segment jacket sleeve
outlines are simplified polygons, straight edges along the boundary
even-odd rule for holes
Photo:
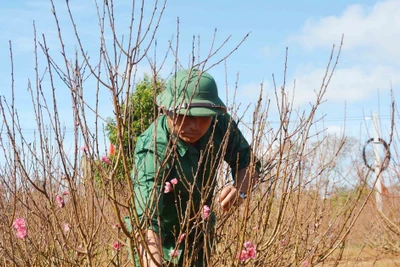
[[[153,151],[146,149],[135,152],[135,163],[136,169],[132,176],[133,182],[135,207],[141,224],[141,228],[150,229],[159,234],[163,227],[163,223],[159,219],[163,209],[162,176],[158,174],[161,173],[159,161]]]
[[[247,141],[244,137],[242,133],[239,129],[236,122],[233,120],[229,114],[225,114],[218,117],[218,121],[220,125],[223,134],[228,136],[226,150],[226,152],[224,156],[224,160],[228,163],[231,169],[233,179],[236,179],[237,171],[241,169],[245,168],[250,164],[250,160],[251,150],[249,145]]]
[[[237,123],[233,120],[229,114],[225,114],[220,116],[219,120],[221,120],[222,124],[221,123],[222,129],[228,136],[228,142],[226,151],[224,159],[229,165],[231,169],[233,179],[236,180],[237,175],[237,171],[249,166],[251,162],[252,152],[251,148],[249,144],[238,127]],[[259,171],[260,167],[260,162],[255,159],[254,162],[256,162],[256,170]]]

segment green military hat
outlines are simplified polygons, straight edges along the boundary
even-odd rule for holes
[[[182,70],[175,73],[175,74],[167,83],[164,91],[157,96],[156,101],[157,105],[165,110],[174,112],[180,114],[185,114],[189,116],[212,116],[221,114],[226,112],[226,106],[219,97],[216,83],[213,77],[206,72],[202,72],[196,69],[189,70]]]

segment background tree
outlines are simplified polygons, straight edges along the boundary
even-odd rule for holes
[[[156,78],[155,80],[146,73],[143,78],[138,81],[136,85],[135,90],[125,103],[121,103],[121,110],[127,109],[126,115],[127,117],[123,126],[123,140],[124,146],[123,148],[127,155],[131,158],[133,154],[134,146],[136,140],[139,135],[149,127],[156,117],[158,112],[156,108],[155,99],[156,95],[162,91],[164,82],[163,78]],[[117,131],[115,118],[106,118],[108,123],[105,129],[108,137],[112,145],[117,144]],[[122,112],[120,116],[125,115]]]

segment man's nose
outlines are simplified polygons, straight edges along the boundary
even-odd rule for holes
[[[194,117],[191,121],[190,119],[190,126],[189,126],[192,131],[195,131],[199,129],[199,122],[198,118]]]

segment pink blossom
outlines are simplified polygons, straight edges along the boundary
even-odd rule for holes
[[[117,223],[113,224],[112,227],[113,229],[117,229],[120,228],[119,224]]]
[[[26,224],[24,219],[22,218],[18,218],[13,222],[13,226],[17,231],[16,236],[18,237],[16,238],[24,239],[27,235]]]
[[[250,260],[250,258],[255,258],[256,256],[256,251],[254,247],[250,248],[245,249],[247,250],[247,256]]]
[[[113,244],[113,249],[119,251],[123,246],[119,241],[115,241]]]
[[[102,161],[106,163],[107,164],[111,164],[111,162],[109,158],[105,155],[102,156]]]
[[[179,251],[177,250],[171,250],[169,254],[169,255],[171,258],[175,258],[179,256]]]
[[[250,248],[254,248],[254,244],[250,241],[246,241],[248,242],[245,242],[243,246],[245,246],[243,247],[247,249]]]
[[[185,233],[184,233],[180,235],[178,241],[180,243],[185,239],[186,235]]]
[[[171,184],[176,185],[178,183],[178,179],[176,178],[172,178],[174,179],[171,179],[170,183],[171,181]]]
[[[303,266],[308,267],[309,266],[309,262],[310,261],[306,260],[302,263]]]
[[[238,254],[238,258],[239,258],[241,262],[243,262],[247,260],[247,252],[246,250],[242,250],[240,254],[239,256]]]
[[[166,182],[164,188],[164,193],[168,193],[172,191],[172,186],[170,182]]]
[[[57,195],[56,198],[56,202],[57,202],[59,207],[62,208],[65,206],[64,199],[59,195]]]
[[[66,196],[69,195],[69,192],[66,190],[62,192],[62,195]]]
[[[16,229],[21,228],[25,228],[26,226],[25,220],[22,218],[17,218],[13,223],[13,227]]]
[[[71,228],[69,224],[68,223],[64,223],[63,225],[63,229],[64,233],[68,233],[69,232]]]
[[[81,149],[83,152],[87,153],[88,151],[88,147],[86,146],[82,146]]]
[[[243,244],[243,245],[245,249],[240,252],[241,253],[237,255],[237,259],[238,257],[242,263],[243,262],[249,259],[255,258],[256,256],[256,252],[255,248],[254,243],[250,242],[252,241],[248,241]]]
[[[27,230],[24,228],[19,228],[18,227],[17,232],[16,234],[17,238],[24,239],[27,235]]]
[[[203,209],[202,218],[204,220],[206,220],[209,216],[211,214],[211,210],[209,206],[208,205],[204,205]]]

